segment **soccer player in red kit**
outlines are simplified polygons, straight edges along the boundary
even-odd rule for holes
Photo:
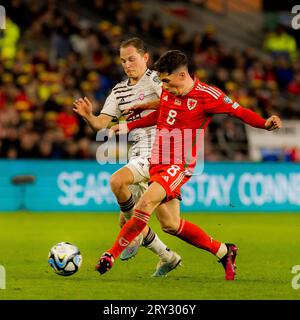
[[[187,67],[188,63],[186,55],[180,51],[172,50],[162,55],[154,65],[163,84],[163,89],[160,99],[160,105],[158,109],[142,119],[126,124],[125,131],[129,131],[137,127],[144,127],[157,124],[156,140],[153,145],[150,164],[150,186],[142,196],[136,206],[134,215],[122,228],[114,245],[101,256],[96,268],[102,275],[113,266],[114,261],[131,241],[140,233],[147,224],[153,211],[162,203],[168,205],[171,217],[160,218],[160,222],[164,231],[174,235],[190,244],[210,252],[216,256],[225,268],[225,280],[234,280],[236,266],[235,261],[237,253],[236,245],[215,240],[199,227],[188,221],[180,218],[180,187],[190,179],[196,163],[197,153],[200,147],[197,140],[200,130],[206,128],[211,120],[213,114],[226,114],[240,119],[244,122],[254,127],[269,130],[281,128],[281,121],[279,117],[274,115],[266,120],[250,110],[243,108],[236,102],[231,101],[221,90],[201,82],[196,78],[190,75]],[[163,151],[163,138],[170,132],[175,132],[175,139],[170,142],[170,151],[167,158]],[[125,129],[120,126],[113,128],[117,132],[122,133]],[[187,130],[190,135],[188,139],[184,136]],[[182,151],[184,144],[188,144],[188,148],[184,148],[182,157]],[[182,138],[179,144],[177,137]]]

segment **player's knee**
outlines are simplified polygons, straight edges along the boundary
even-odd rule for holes
[[[138,202],[136,206],[136,209],[143,211],[147,211],[152,209],[155,205],[154,201],[149,197],[145,196],[142,196]]]
[[[111,189],[115,194],[118,194],[123,187],[124,186],[123,182],[120,178],[120,177],[116,175],[112,175],[110,179],[110,183]]]
[[[179,227],[180,226],[176,223],[168,221],[169,222],[161,222],[161,229],[165,232],[169,234],[173,234],[172,235],[176,234],[177,231]]]

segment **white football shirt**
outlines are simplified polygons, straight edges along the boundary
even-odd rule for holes
[[[112,90],[110,94],[107,98],[100,114],[106,114],[118,118],[121,116],[123,110],[135,105],[144,104],[159,99],[162,91],[162,84],[155,71],[147,69],[142,78],[134,85],[129,85],[129,79],[119,82]],[[131,152],[132,152],[131,157],[150,157],[151,153],[151,149],[155,138],[156,126],[152,126],[150,127],[134,129],[132,132],[133,144]],[[153,110],[145,110],[138,117],[143,117]]]

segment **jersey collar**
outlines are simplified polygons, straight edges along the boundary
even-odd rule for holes
[[[146,74],[146,73],[151,69],[147,68],[141,78],[134,84],[130,84],[130,78],[128,78],[127,83],[128,86],[132,87],[136,85],[144,78]]]

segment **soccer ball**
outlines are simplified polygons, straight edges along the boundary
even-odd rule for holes
[[[61,242],[53,246],[50,251],[48,257],[48,262],[57,275],[68,276],[72,275],[77,272],[80,267],[82,263],[82,256],[78,248],[74,245],[68,242]]]

